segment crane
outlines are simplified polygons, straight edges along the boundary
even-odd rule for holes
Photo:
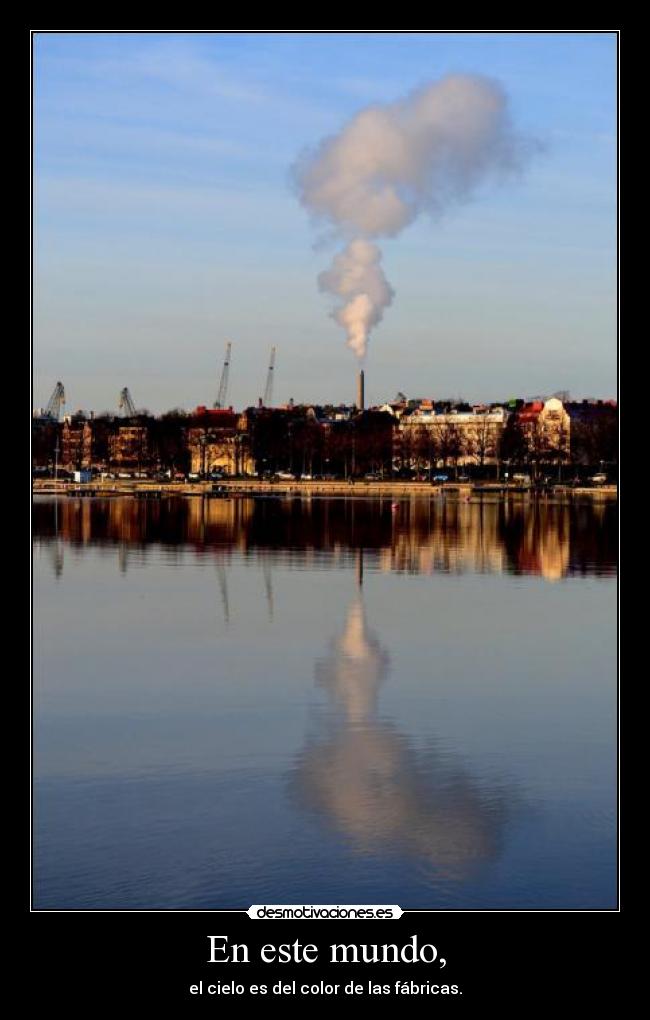
[[[262,406],[269,407],[272,401],[273,383],[273,377],[275,362],[276,348],[274,345],[271,349],[270,358],[263,400],[262,401]]]
[[[124,387],[120,392],[119,399],[119,409],[124,412],[124,417],[132,417],[136,416],[137,412],[129,391],[128,387]]]
[[[226,398],[228,386],[229,369],[232,343],[227,342],[217,399],[214,403],[213,407],[217,409],[224,408],[226,402]]]
[[[65,392],[64,387],[61,381],[57,381],[45,411],[44,417],[53,419],[58,421],[60,417],[61,408],[65,403]]]

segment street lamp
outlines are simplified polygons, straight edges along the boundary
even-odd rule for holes
[[[205,478],[206,468],[206,450],[207,436],[205,430],[199,438],[200,452],[201,450],[200,459],[200,473],[202,478]]]

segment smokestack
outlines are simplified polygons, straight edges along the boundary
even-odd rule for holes
[[[360,370],[358,377],[357,406],[359,411],[365,411],[365,399],[364,376],[364,371]]]

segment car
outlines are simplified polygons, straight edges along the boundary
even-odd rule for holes
[[[591,477],[590,481],[595,484],[604,484],[607,480],[607,475],[600,473]]]
[[[276,478],[283,480],[295,480],[295,476],[292,473],[280,471],[276,473]]]
[[[449,476],[445,474],[437,474],[433,476],[432,481],[437,482],[446,482],[449,480]]]
[[[469,482],[470,480],[469,476],[464,474],[462,474],[458,476],[458,481],[461,482]]]

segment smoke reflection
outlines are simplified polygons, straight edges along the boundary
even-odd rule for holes
[[[333,641],[327,656],[316,664],[316,684],[327,693],[329,705],[294,764],[289,782],[291,798],[304,809],[317,815],[345,837],[358,852],[369,855],[390,853],[411,856],[425,872],[455,880],[462,880],[499,854],[504,823],[515,798],[512,790],[480,786],[456,756],[431,746],[421,749],[378,713],[379,692],[390,672],[390,656],[368,625],[360,591],[349,606],[342,635]]]

